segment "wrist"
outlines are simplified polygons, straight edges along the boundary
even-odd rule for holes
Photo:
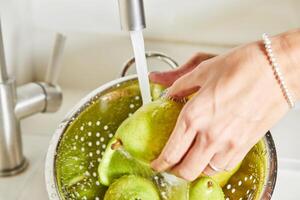
[[[284,78],[289,89],[295,101],[299,101],[300,99],[300,29],[298,29],[294,31],[290,31],[280,35],[275,36],[271,38],[272,42],[272,46],[275,54],[275,57],[277,57],[278,62],[282,71]]]

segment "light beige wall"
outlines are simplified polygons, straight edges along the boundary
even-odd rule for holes
[[[72,66],[66,66],[64,72],[70,75],[80,74],[83,66],[94,71],[86,71],[81,75],[89,77],[94,74],[95,69],[102,80],[112,79],[117,73],[112,66],[119,66],[121,62],[132,54],[129,40],[126,33],[121,32],[119,26],[117,0],[0,0],[2,14],[5,19],[4,23],[7,40],[6,44],[10,73],[16,75],[20,83],[33,79],[42,80],[51,50],[55,32],[63,32],[68,36],[67,47],[67,56],[64,62]],[[273,34],[300,26],[300,0],[189,0],[185,1],[179,0],[144,0],[146,13],[147,25],[145,32],[147,44],[168,42],[167,43],[195,46],[215,46],[223,48],[230,47],[254,40],[259,39],[262,32]],[[96,70],[101,66],[109,66],[104,72]],[[34,74],[31,70],[34,65]]]

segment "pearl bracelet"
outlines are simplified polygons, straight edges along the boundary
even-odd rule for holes
[[[288,103],[291,109],[292,108],[296,105],[295,104],[294,100],[288,89],[283,76],[281,72],[280,67],[275,58],[272,48],[272,43],[269,37],[265,32],[262,36],[263,41],[266,51],[267,55],[271,65],[274,72],[275,77],[279,84],[283,94]]]

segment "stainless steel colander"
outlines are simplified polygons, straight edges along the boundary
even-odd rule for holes
[[[107,83],[93,91],[79,102],[69,113],[61,123],[52,138],[47,154],[45,170],[45,175],[47,188],[50,199],[86,199],[102,200],[107,188],[101,185],[98,179],[98,175],[97,168],[107,144],[114,134],[119,125],[130,115],[142,105],[137,79],[137,75],[130,75]],[[235,200],[246,199],[271,199],[272,193],[274,189],[277,175],[277,158],[274,143],[270,133],[267,133],[265,137],[250,151],[244,160],[239,170],[223,188],[226,198]],[[169,57],[159,53],[147,53],[147,58],[155,57],[167,63],[172,67],[176,67],[177,63]],[[134,62],[131,58],[126,64],[122,73],[122,77]]]

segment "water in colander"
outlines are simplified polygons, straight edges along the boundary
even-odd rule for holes
[[[137,81],[133,80],[116,86],[107,90],[103,94],[99,94],[80,110],[73,118],[74,118],[67,127],[59,143],[55,160],[55,172],[57,185],[59,190],[61,199],[102,200],[108,187],[101,184],[98,179],[98,166],[108,142],[113,136],[119,126],[122,122],[139,108],[142,104],[139,88]],[[244,160],[240,168],[236,173],[223,188],[227,200],[253,199],[257,199],[260,193],[265,175],[265,160],[266,162],[264,147],[261,141],[250,151]],[[155,174],[150,178],[159,190],[163,200],[188,200],[187,194],[184,194],[188,187],[187,183],[169,174]]]

